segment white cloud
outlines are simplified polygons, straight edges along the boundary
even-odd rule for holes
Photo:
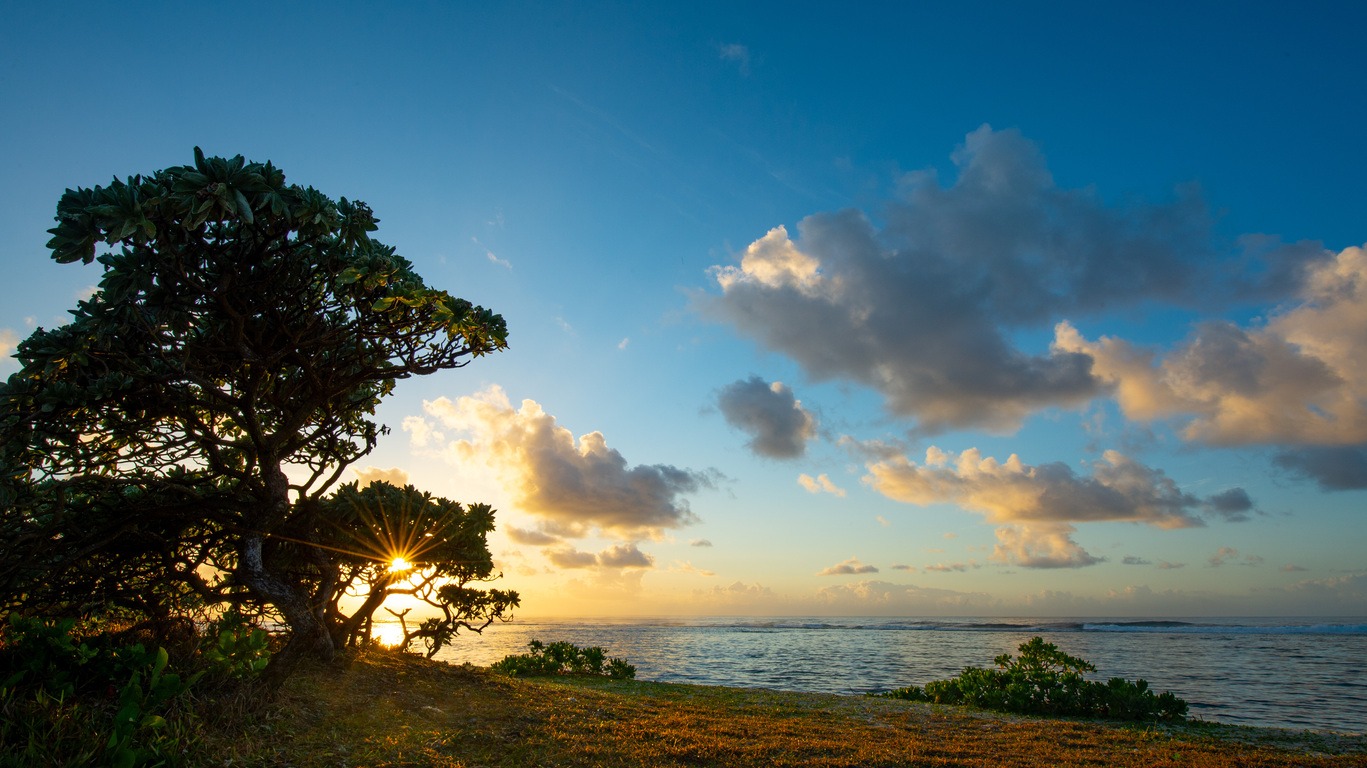
[[[721,44],[718,49],[721,60],[734,62],[739,66],[740,72],[744,75],[750,74],[750,63],[751,59],[749,50],[747,46],[737,43]]]
[[[715,266],[711,273],[722,293],[698,298],[701,310],[795,360],[813,380],[852,380],[877,390],[892,414],[917,420],[918,429],[930,433],[963,426],[1010,432],[1030,413],[1049,406],[1078,407],[1107,390],[1107,382],[1094,375],[1089,354],[1057,346],[1038,354],[1015,347],[1009,339],[1020,329],[1047,330],[1068,314],[1088,315],[1153,301],[1204,307],[1237,295],[1267,295],[1286,272],[1264,267],[1264,283],[1225,281],[1211,289],[1211,279],[1225,266],[1211,248],[1210,216],[1199,196],[1183,190],[1169,203],[1107,205],[1091,190],[1058,188],[1036,147],[1015,131],[995,131],[986,125],[970,134],[953,156],[958,178],[945,187],[931,170],[906,175],[901,196],[880,212],[881,229],[857,211],[815,214],[799,222],[796,240],[780,225],[746,248],[738,265]],[[1254,254],[1261,265],[1287,262],[1286,248],[1271,247]]]
[[[1167,353],[1138,347],[1111,336],[1088,342],[1071,324],[1061,323],[1056,327],[1054,349],[1091,356],[1095,374],[1115,387],[1117,401],[1128,417],[1143,421],[1165,418],[1184,419],[1183,436],[1189,440],[1219,445],[1286,444],[1309,446],[1360,446],[1367,443],[1367,249],[1354,247],[1306,264],[1296,300],[1271,315],[1265,322],[1243,327],[1224,321],[1200,324],[1187,341]],[[1315,462],[1286,461],[1288,465],[1315,477]]]
[[[385,469],[369,466],[362,469],[352,468],[353,472],[357,477],[360,486],[364,487],[374,482],[386,482],[399,487],[403,487],[409,483],[409,476],[407,472],[397,467]]]
[[[1091,476],[1083,477],[1059,462],[1031,467],[1013,453],[1004,463],[970,448],[956,456],[933,446],[927,450],[924,464],[918,465],[903,456],[869,464],[865,482],[888,498],[922,506],[938,503],[952,503],[984,515],[989,522],[999,525],[993,559],[1029,567],[1077,567],[1102,562],[1072,541],[1073,523],[1104,521],[1139,522],[1162,528],[1177,528],[1203,525],[1195,511],[1213,512],[1228,517],[1248,499],[1238,488],[1205,499],[1183,492],[1163,472],[1148,467],[1113,450],[1091,466]]]
[[[797,480],[798,484],[807,491],[814,494],[826,493],[841,497],[846,496],[846,491],[838,486],[824,473],[814,478],[806,473],[799,475]],[[879,520],[886,525],[886,521]]]
[[[588,433],[576,439],[535,401],[525,400],[515,410],[500,387],[492,387],[472,396],[424,402],[425,418],[406,419],[403,426],[414,435],[414,443],[438,450],[447,460],[459,466],[485,464],[500,478],[519,510],[540,518],[543,532],[560,536],[585,536],[595,530],[623,539],[660,538],[664,529],[681,527],[697,521],[684,496],[715,485],[712,474],[662,465],[631,465],[598,431]],[[435,424],[463,437],[446,442],[437,442]]]
[[[874,573],[878,573],[878,568],[872,565],[862,563],[857,557],[852,557],[844,561],[835,565],[820,570],[817,574],[823,576]]]
[[[0,328],[0,371],[11,368],[18,369],[18,361],[12,357],[16,352],[20,339],[17,333],[10,329],[6,328]]]
[[[791,390],[780,382],[767,383],[757,375],[732,383],[721,389],[717,397],[718,407],[729,424],[752,437],[746,446],[760,456],[783,459],[800,457],[804,454],[807,442],[816,437],[816,423],[814,417],[804,409]]]
[[[572,548],[558,548],[544,551],[547,557],[556,567],[568,569],[593,568],[608,569],[645,569],[653,567],[654,558],[640,551],[635,543],[614,545],[596,554],[576,550]]]

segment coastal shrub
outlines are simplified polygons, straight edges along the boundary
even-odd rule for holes
[[[930,682],[923,688],[915,685],[877,694],[882,697],[968,706],[1013,713],[1093,717],[1122,720],[1143,721],[1155,720],[1172,721],[1185,719],[1188,704],[1170,692],[1155,695],[1145,680],[1130,681],[1117,677],[1103,683],[1084,679],[1084,673],[1096,671],[1095,665],[1062,652],[1054,645],[1036,636],[1018,647],[1018,657],[1003,653],[994,659],[997,669],[967,667],[955,678]]]
[[[169,670],[169,655],[163,647],[150,652],[141,644],[122,645],[100,642],[109,638],[79,639],[75,633],[76,621],[69,619],[46,621],[10,615],[0,647],[0,765],[107,765],[125,768],[147,765],[180,765],[195,738],[184,696],[202,673],[184,677]]]
[[[636,670],[634,666],[621,659],[609,659],[601,647],[582,648],[567,642],[552,642],[547,644],[535,639],[529,642],[529,654],[511,654],[490,666],[491,670],[514,677],[547,676],[571,674],[609,677],[615,679],[634,679]]]

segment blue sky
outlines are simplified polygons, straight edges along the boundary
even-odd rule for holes
[[[461,370],[402,383],[379,416],[394,430],[358,470],[500,509],[492,549],[529,615],[718,614],[1040,615],[1367,615],[1367,252],[1366,52],[1359,39],[1367,14],[1359,3],[1245,4],[1234,14],[1215,4],[816,4],[689,3],[661,9],[629,4],[250,4],[9,4],[0,38],[0,266],[0,342],[6,354],[37,325],[52,326],[97,279],[92,267],[57,266],[43,248],[61,190],[190,162],[192,149],[277,163],[293,181],[370,203],[381,220],[378,237],[411,259],[427,281],[505,314],[512,348]]]

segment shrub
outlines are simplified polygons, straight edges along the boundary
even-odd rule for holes
[[[529,642],[530,653],[509,655],[489,668],[494,671],[511,676],[546,676],[572,674],[577,675],[604,676],[616,679],[634,679],[636,670],[634,666],[621,659],[608,659],[602,647],[580,648],[568,642],[553,642],[547,645],[536,639]]]
[[[188,718],[167,719],[164,715],[177,708],[200,673],[184,678],[168,669],[169,656],[163,647],[149,652],[142,644],[120,645],[78,639],[74,634],[75,620],[40,621],[11,614],[0,651],[0,765],[108,765],[123,768],[145,765],[177,765],[194,739]]]
[[[1055,645],[1036,637],[1018,646],[1019,657],[1003,654],[994,659],[997,669],[968,667],[956,678],[929,682],[925,687],[911,686],[874,695],[892,698],[948,704],[960,704],[1013,713],[1094,717],[1135,721],[1158,720],[1168,721],[1185,719],[1188,704],[1170,692],[1154,695],[1143,678],[1133,682],[1117,677],[1103,683],[1086,680],[1082,674],[1097,671],[1090,662],[1062,653]]]

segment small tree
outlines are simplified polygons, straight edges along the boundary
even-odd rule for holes
[[[334,644],[353,644],[368,632],[374,615],[390,596],[405,595],[441,612],[426,619],[411,631],[404,622],[404,646],[420,639],[432,657],[463,629],[479,633],[494,621],[511,619],[511,610],[520,604],[517,591],[477,589],[469,584],[492,581],[502,576],[495,573],[485,536],[494,528],[494,510],[486,504],[464,505],[405,486],[401,488],[385,482],[374,482],[362,489],[355,483],[344,485],[317,507],[317,520],[326,530],[317,536],[337,542],[322,554],[327,566],[316,571],[314,591],[326,600],[329,624]],[[310,555],[310,549],[293,546],[297,555]],[[302,557],[302,564],[317,563],[317,558]],[[360,605],[348,610],[347,599]]]
[[[310,589],[327,567],[329,528],[319,524],[321,500],[352,463],[369,452],[385,429],[372,420],[377,405],[401,379],[464,366],[472,359],[507,347],[503,317],[427,285],[393,249],[369,238],[378,221],[368,206],[287,183],[274,165],[205,156],[196,147],[194,163],[91,188],[70,189],[61,197],[49,247],[58,263],[99,262],[103,271],[97,292],[77,305],[70,323],[52,330],[39,329],[18,346],[21,368],[0,390],[0,598],[5,606],[78,612],[105,605],[126,606],[153,616],[174,616],[187,605],[253,601],[274,610],[291,630],[290,642],[268,670],[277,681],[307,652],[330,657],[337,642],[326,624],[331,593]],[[293,557],[272,556],[281,535],[298,539]]]

